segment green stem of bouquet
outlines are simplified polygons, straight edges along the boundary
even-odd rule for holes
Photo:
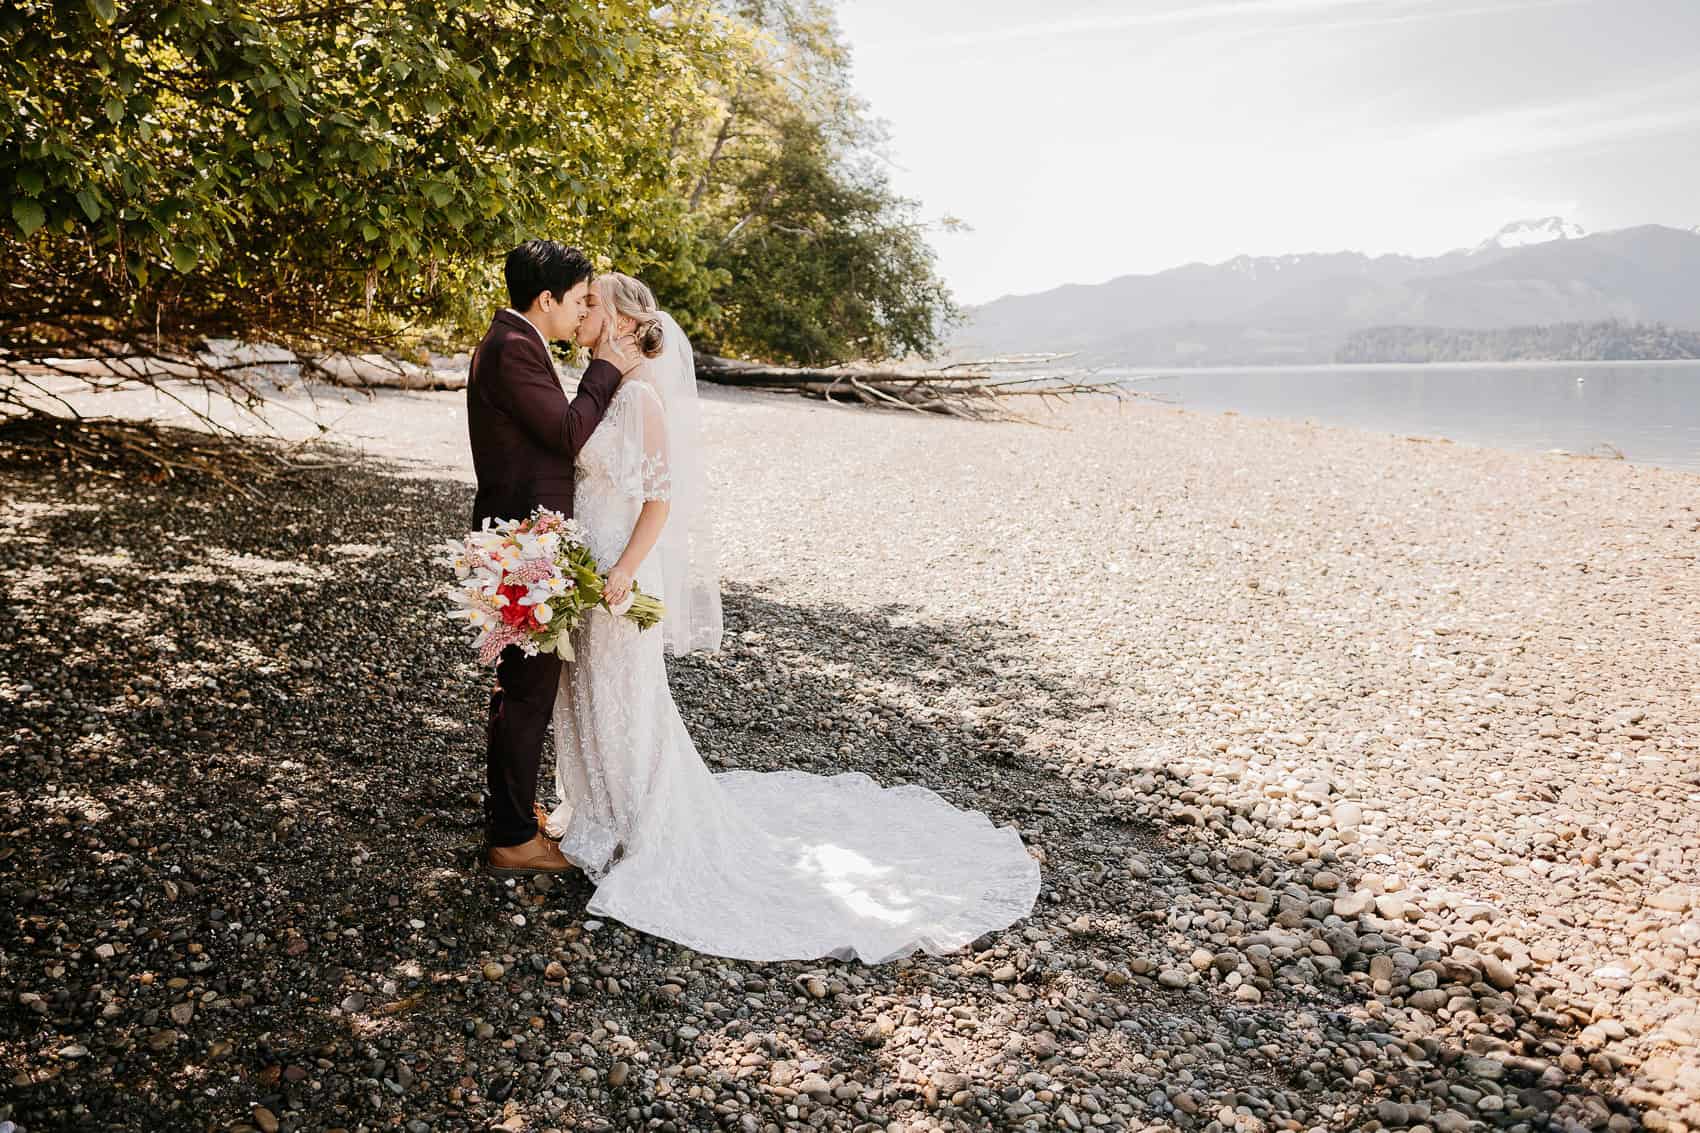
[[[642,592],[634,583],[632,604],[623,616],[637,625],[640,630],[647,630],[661,621],[664,614],[664,605],[661,600]],[[589,567],[575,564],[574,568],[575,584],[596,603],[601,603],[605,609],[609,608],[602,596],[607,580]]]
[[[642,630],[647,630],[661,621],[664,613],[664,605],[659,599],[638,591],[634,584],[634,597],[631,605],[624,616],[635,623]]]

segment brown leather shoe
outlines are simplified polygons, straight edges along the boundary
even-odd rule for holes
[[[575,867],[560,853],[557,843],[540,833],[530,841],[516,846],[489,848],[485,856],[485,870],[496,877],[528,877],[539,873],[550,874],[566,873]]]

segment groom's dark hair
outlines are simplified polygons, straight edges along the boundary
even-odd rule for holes
[[[517,311],[526,312],[544,291],[550,292],[558,302],[563,300],[567,291],[593,274],[593,265],[581,250],[551,240],[533,239],[519,245],[508,253],[505,263],[505,278],[511,305]]]

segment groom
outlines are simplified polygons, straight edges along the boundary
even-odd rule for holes
[[[548,346],[550,340],[572,341],[584,317],[592,266],[582,252],[551,240],[530,240],[507,254],[505,275],[511,306],[498,313],[473,356],[467,388],[468,427],[477,482],[473,521],[525,518],[538,505],[573,514],[575,458],[603,417],[625,373],[642,361],[641,355],[608,338],[595,354],[570,402],[561,388]],[[542,815],[536,804],[536,785],[542,747],[556,695],[561,662],[553,653],[528,657],[512,645],[499,657],[487,731],[486,868],[501,877],[563,872],[571,866],[540,828]]]

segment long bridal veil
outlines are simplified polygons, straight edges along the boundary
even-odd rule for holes
[[[671,314],[658,312],[664,331],[663,353],[649,364],[666,416],[672,489],[671,510],[657,547],[662,567],[666,614],[661,624],[666,648],[677,656],[695,650],[719,650],[724,633],[719,583],[718,548],[710,522],[701,415],[691,343]]]

